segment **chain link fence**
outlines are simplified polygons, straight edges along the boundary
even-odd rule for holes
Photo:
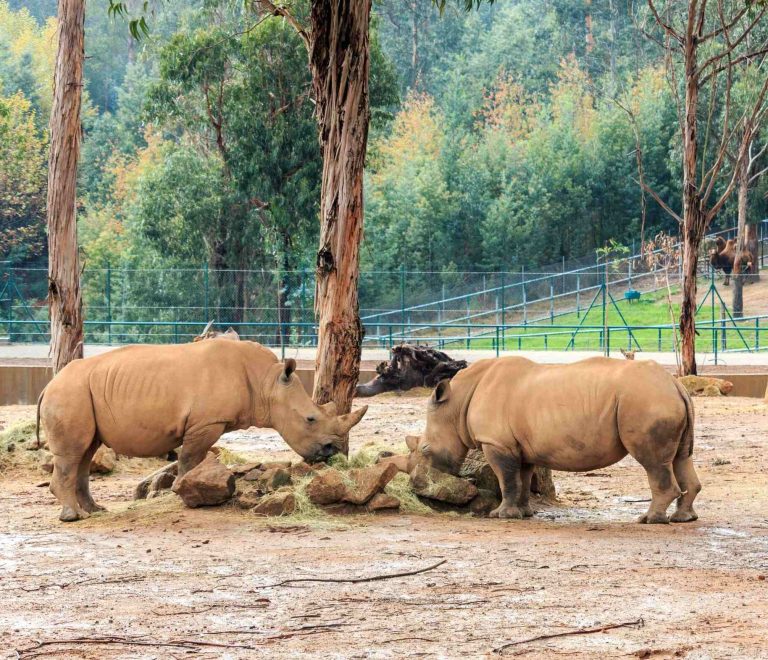
[[[579,321],[588,308],[611,298],[620,301],[679,282],[680,260],[662,269],[638,255],[615,259],[597,254],[530,271],[506,272],[409,271],[404,267],[396,271],[362,271],[359,277],[360,314],[365,328],[365,346],[385,348],[405,340],[446,346],[519,348],[583,348],[564,328],[565,347],[551,327],[545,340],[540,325],[573,324],[573,313]],[[211,319],[222,327],[234,326],[242,336],[270,346],[316,346],[317,337],[314,313],[314,272],[265,270],[215,271],[204,265],[197,268],[167,269],[88,268],[81,275],[86,324],[87,343],[175,343],[191,341]],[[17,268],[8,263],[0,263],[0,336],[11,342],[48,342],[46,267]],[[604,343],[600,332],[583,327],[578,342],[591,336],[590,346]],[[654,342],[668,350],[672,335],[654,330]],[[707,258],[700,259],[701,275],[707,275]],[[496,339],[497,326],[510,327]],[[762,265],[765,241],[760,240],[760,260]],[[521,326],[526,332],[512,331]]]

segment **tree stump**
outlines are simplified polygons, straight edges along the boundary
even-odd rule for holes
[[[404,344],[391,349],[392,356],[390,362],[381,362],[376,368],[377,376],[368,383],[357,385],[356,396],[366,397],[389,391],[406,391],[416,387],[433,387],[444,378],[452,378],[459,371],[467,367],[466,360],[453,360],[447,354],[429,347]]]

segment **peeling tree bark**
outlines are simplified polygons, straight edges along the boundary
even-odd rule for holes
[[[310,60],[323,160],[320,217],[321,224],[320,243],[317,255],[315,307],[319,328],[314,397],[319,404],[334,400],[341,412],[349,412],[359,374],[362,334],[358,303],[359,247],[363,229],[363,173],[367,142],[369,115],[368,81],[369,73],[369,28],[371,0],[314,0],[311,8]]]
[[[737,243],[733,269],[733,299],[732,304],[734,317],[739,318],[743,317],[743,290],[744,278],[742,264],[747,241],[746,230],[749,178],[747,163],[743,162],[739,164],[738,203]]]
[[[50,353],[55,374],[72,360],[83,357],[83,321],[76,219],[76,186],[81,134],[80,114],[83,81],[85,0],[58,0],[58,48],[54,76],[54,90],[50,124],[50,147],[47,210],[49,261],[49,276],[48,299],[51,327]]]
[[[698,43],[692,25],[696,13],[694,8],[689,10],[689,26],[683,50],[685,63],[685,108],[683,144],[683,224],[682,228],[683,252],[683,292],[680,321],[681,345],[681,364],[683,375],[692,375],[698,373],[695,357],[695,321],[697,288],[696,281],[699,248],[706,226],[697,181],[698,147],[697,140],[697,112],[700,80],[697,71],[698,64],[697,59]]]

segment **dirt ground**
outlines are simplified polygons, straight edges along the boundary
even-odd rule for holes
[[[648,526],[632,522],[647,506],[648,489],[642,469],[631,459],[592,474],[555,474],[560,501],[525,521],[502,521],[453,515],[407,516],[392,514],[305,520],[260,519],[231,507],[188,510],[172,495],[136,504],[129,501],[134,484],[160,462],[120,459],[117,474],[93,478],[93,494],[111,511],[67,526],[57,521],[58,509],[38,470],[18,470],[0,476],[0,656],[75,658],[295,658],[486,657],[504,643],[517,642],[502,653],[537,658],[681,657],[686,658],[768,658],[768,406],[756,399],[697,399],[696,464],[704,488],[697,502],[699,521],[684,525]],[[424,394],[374,397],[368,416],[352,435],[353,450],[369,441],[394,445],[422,426]],[[274,455],[283,446],[272,432],[238,433],[222,442],[235,450]],[[445,560],[439,567],[411,576],[367,582],[298,582],[274,586],[290,578],[346,579],[420,570]],[[0,426],[33,416],[31,407],[0,408]],[[641,623],[594,633],[530,639],[631,622]]]

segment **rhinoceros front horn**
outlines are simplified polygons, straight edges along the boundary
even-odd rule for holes
[[[357,410],[340,416],[337,419],[341,435],[349,432],[350,429],[359,423],[368,410],[368,406],[364,406]]]

